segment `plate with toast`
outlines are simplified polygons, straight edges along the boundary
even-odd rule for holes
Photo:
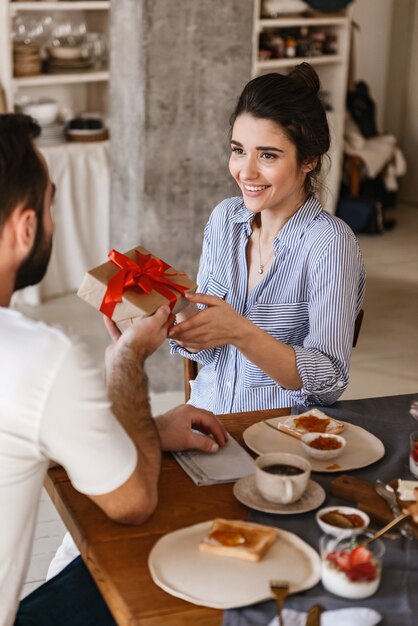
[[[299,455],[309,460],[313,472],[335,472],[348,471],[368,466],[377,461],[385,455],[385,449],[382,442],[375,436],[363,428],[347,422],[330,417],[315,408],[302,414],[293,416],[283,416],[269,419],[255,423],[244,431],[243,438],[246,445],[257,454],[262,454],[272,452],[286,452]],[[300,439],[306,432],[339,433],[347,443],[338,458],[331,460],[324,460],[313,458],[306,453]],[[309,428],[319,428],[324,429],[319,431],[309,430]]]
[[[149,556],[148,565],[153,581],[160,587],[172,595],[197,605],[220,609],[237,608],[273,598],[270,588],[270,579],[279,578],[288,581],[291,594],[314,587],[320,581],[320,559],[317,552],[296,535],[284,530],[247,522],[219,518],[174,531],[162,537],[154,546]]]

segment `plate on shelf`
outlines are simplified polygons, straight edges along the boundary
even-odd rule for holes
[[[295,534],[277,528],[277,539],[260,562],[245,561],[240,559],[198,552],[199,543],[207,534],[212,524],[211,520],[166,534],[155,544],[149,556],[148,564],[152,579],[157,585],[172,595],[183,599],[194,604],[220,609],[237,608],[272,598],[269,583],[272,578],[289,580],[290,594],[311,588],[320,581],[320,559],[318,554],[307,544]]]
[[[70,141],[87,142],[100,141],[108,139],[108,132],[107,128],[101,128],[99,129],[67,129],[66,132],[67,139]]]
[[[347,471],[365,467],[377,461],[384,456],[385,450],[382,442],[368,431],[358,426],[345,422],[345,427],[342,435],[347,443],[342,453],[337,459],[329,461],[321,461],[308,456],[305,452],[301,442],[295,438],[278,430],[278,424],[286,422],[291,416],[283,416],[256,423],[245,430],[243,436],[246,445],[257,454],[262,454],[270,452],[285,452],[297,454],[309,460],[313,471],[325,473]]]
[[[45,61],[43,67],[45,71],[49,73],[66,72],[75,72],[79,71],[88,70],[92,67],[94,63],[92,59],[85,59],[82,58],[78,59],[49,59]]]
[[[308,486],[304,494],[298,501],[288,504],[273,503],[263,498],[256,487],[255,479],[255,475],[253,474],[239,480],[234,484],[233,491],[235,497],[243,504],[253,509],[264,512],[281,515],[287,515],[303,513],[316,509],[325,501],[326,494],[322,486],[312,480],[309,481]]]

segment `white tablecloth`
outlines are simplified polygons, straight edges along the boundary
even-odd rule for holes
[[[30,287],[14,295],[14,303],[37,304],[45,298],[77,290],[84,275],[87,270],[105,261],[109,248],[109,208],[110,204],[109,141],[90,143],[68,143],[56,146],[40,147],[49,167],[51,179],[56,184],[56,197],[52,211],[55,227],[53,250],[49,267],[46,276],[38,286]]]

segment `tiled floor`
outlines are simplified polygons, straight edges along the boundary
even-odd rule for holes
[[[353,352],[351,367],[351,382],[343,398],[357,398],[418,392],[418,207],[399,206],[394,215],[398,222],[397,227],[381,236],[360,236],[360,242],[368,273],[368,285],[365,306],[365,316],[358,345]],[[25,309],[28,314],[51,323],[59,323],[64,329],[80,336],[90,345],[100,362],[107,339],[104,327],[97,323],[97,315],[94,310],[84,306],[73,294],[65,297],[50,301],[39,307]],[[49,562],[61,540],[65,530],[45,492],[42,498],[31,563],[23,596],[44,581]],[[161,394],[152,398],[153,413],[157,414],[183,401],[183,390],[173,393]]]

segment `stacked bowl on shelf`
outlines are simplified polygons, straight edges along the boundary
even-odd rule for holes
[[[41,50],[40,46],[36,43],[14,42],[13,47],[13,72],[15,77],[20,77],[36,75],[40,74],[42,69]]]
[[[47,57],[44,63],[44,71],[48,73],[60,73],[71,72],[89,69],[93,64],[93,60],[90,56],[86,56],[85,50],[84,46],[76,43],[72,44],[56,40],[55,45],[47,46],[46,51]]]
[[[35,100],[31,100],[23,104],[18,107],[21,112],[32,117],[38,122],[41,127],[41,134],[36,140],[37,145],[56,145],[65,142],[65,124],[58,119],[59,113],[59,108],[58,104],[55,100],[48,98],[42,98]]]
[[[86,114],[68,121],[66,132],[67,140],[73,142],[93,142],[106,140],[108,137],[108,130],[100,114]]]

